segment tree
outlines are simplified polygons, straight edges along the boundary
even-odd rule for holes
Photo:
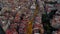
[[[2,27],[0,25],[0,34],[5,34],[5,33]]]
[[[53,10],[48,14],[44,13],[46,14],[42,14],[42,22],[44,29],[46,33],[47,34],[52,34],[52,30],[53,31],[58,29],[53,28],[50,23],[50,19],[54,18],[53,17],[53,14],[54,16],[57,10],[56,8],[55,10]],[[45,34],[45,33],[44,32],[44,34]]]

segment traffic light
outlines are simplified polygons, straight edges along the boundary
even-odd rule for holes
[[[0,12],[2,9],[2,7],[0,7]]]

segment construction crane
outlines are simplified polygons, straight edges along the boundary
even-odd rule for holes
[[[35,1],[36,7],[35,11],[31,19],[28,23],[27,31],[28,29],[27,34],[32,34],[32,25],[34,24],[32,24],[36,15],[38,14],[39,6],[38,8],[37,0]]]

